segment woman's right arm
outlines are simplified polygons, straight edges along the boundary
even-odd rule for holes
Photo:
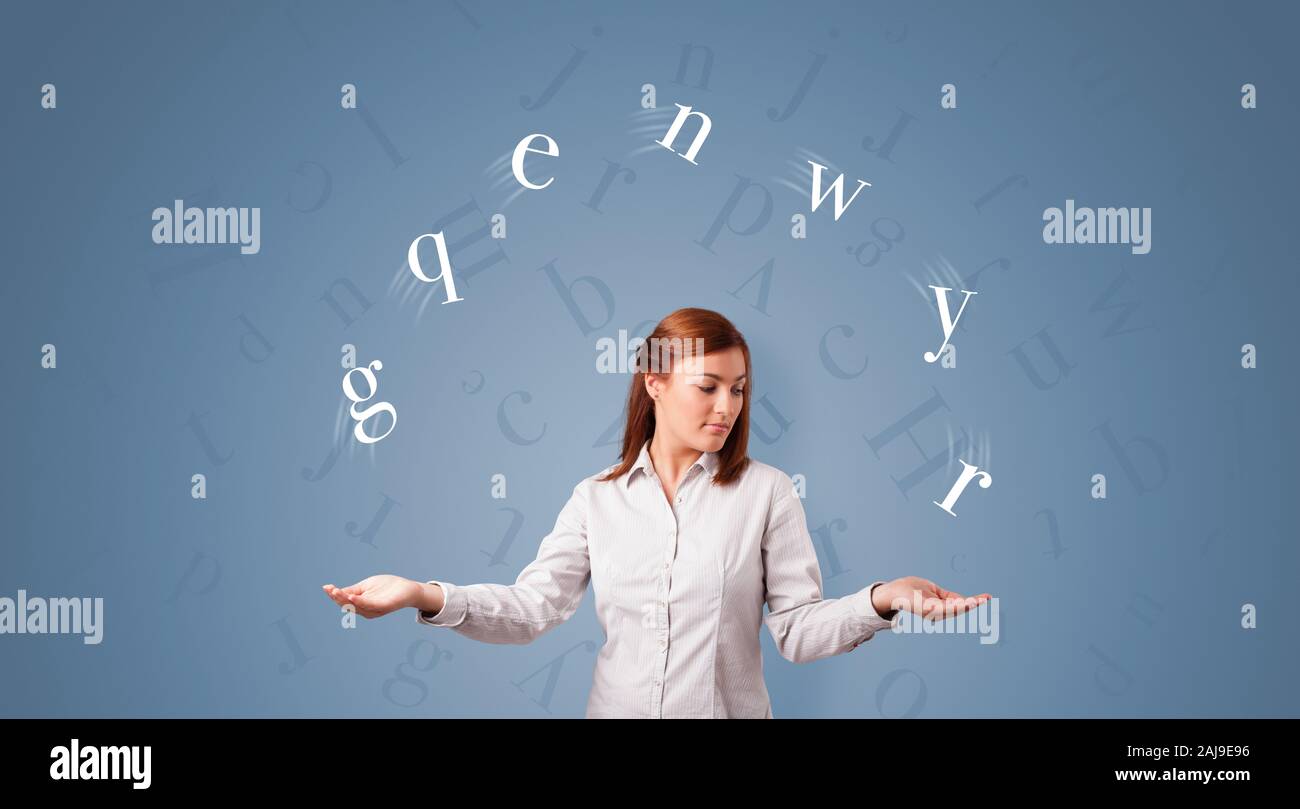
[[[448,627],[469,638],[491,643],[526,644],[571,617],[580,603],[590,579],[590,563],[587,540],[587,519],[590,487],[594,483],[589,479],[579,483],[558,516],[553,531],[542,540],[536,557],[519,575],[514,584],[484,583],[460,585],[440,580],[430,580],[421,585],[421,599],[436,610],[417,608],[416,621],[427,625]]]
[[[421,588],[417,595],[413,605],[424,618],[433,618],[439,613],[445,604],[445,595],[440,583],[434,580],[421,584]]]
[[[341,606],[351,606],[364,617],[375,618],[404,607],[415,607],[418,623],[448,627],[469,638],[492,643],[525,644],[572,616],[584,595],[591,574],[586,533],[590,479],[579,482],[558,517],[553,531],[542,540],[537,556],[519,575],[513,585],[490,583],[459,585],[437,580],[420,582],[393,575],[373,576],[343,589],[325,584],[324,591]]]

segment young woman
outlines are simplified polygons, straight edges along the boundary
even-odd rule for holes
[[[535,557],[511,585],[488,583],[460,585],[438,580],[420,582],[393,575],[377,575],[345,588],[323,585],[328,597],[370,619],[413,606],[419,623],[450,628],[464,636],[489,643],[526,644],[573,615],[591,582],[597,616],[606,637],[597,659],[586,717],[721,718],[773,718],[762,672],[760,629],[765,624],[783,657],[798,664],[848,652],[892,625],[898,609],[921,610],[921,618],[941,618],[972,609],[991,596],[964,597],[917,576],[877,582],[842,598],[823,599],[820,568],[793,480],[779,469],[746,456],[753,372],[748,347],[741,333],[720,313],[687,307],[665,317],[641,347],[631,385],[620,462],[579,482]]]

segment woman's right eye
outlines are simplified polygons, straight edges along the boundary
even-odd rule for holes
[[[712,393],[716,389],[712,386],[706,387],[700,386],[696,386],[702,391],[706,393]]]

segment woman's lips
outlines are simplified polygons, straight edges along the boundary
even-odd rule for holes
[[[725,433],[729,429],[727,426],[714,424],[708,424],[706,428],[718,433]]]

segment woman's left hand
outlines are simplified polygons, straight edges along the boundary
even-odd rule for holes
[[[932,581],[917,576],[907,576],[884,583],[872,591],[872,604],[880,615],[892,618],[891,611],[903,609],[926,618],[941,620],[975,608],[991,597],[988,593],[967,597],[953,591],[946,590]]]

